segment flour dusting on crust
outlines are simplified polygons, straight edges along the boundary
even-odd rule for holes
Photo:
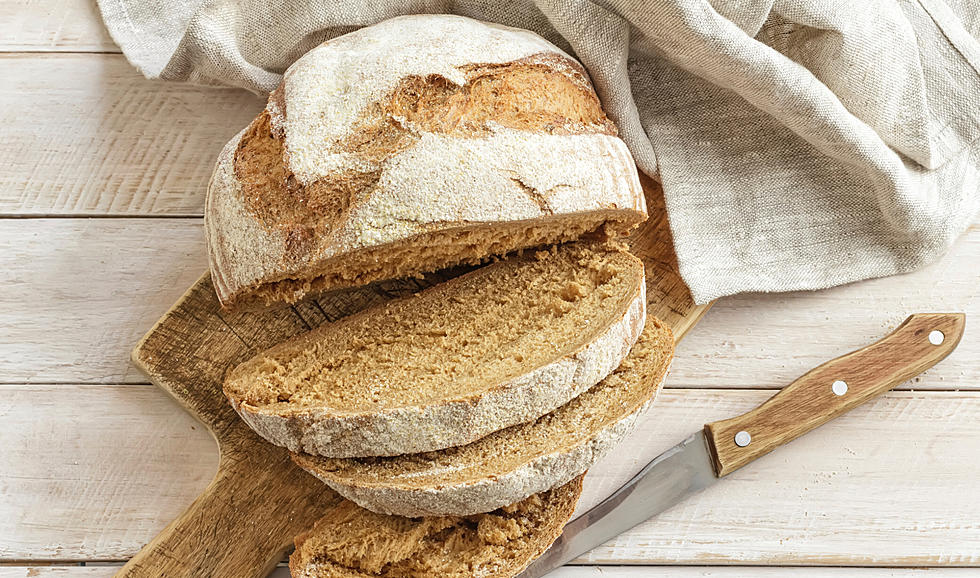
[[[530,32],[448,15],[417,15],[392,19],[329,41],[307,53],[289,68],[262,115],[223,149],[209,188],[205,220],[213,277],[221,305],[231,307],[256,302],[295,302],[305,294],[423,273],[460,264],[477,264],[491,257],[545,244],[566,242],[594,232],[623,235],[646,218],[645,200],[633,159],[603,111],[583,67],[559,49]]]
[[[402,78],[412,75],[422,76],[439,75],[458,85],[466,84],[466,77],[459,67],[471,63],[506,63],[541,53],[554,53],[570,58],[562,51],[539,36],[530,32],[451,15],[423,15],[394,18],[329,41],[307,53],[288,70],[284,78],[286,109],[285,138],[290,168],[301,183],[308,184],[353,161],[352,155],[334,150],[333,145],[347,135],[353,123],[364,108],[392,90]]]
[[[425,133],[417,144],[385,161],[381,178],[374,193],[355,208],[333,244],[320,257],[327,258],[343,252],[388,242],[423,232],[434,222],[485,223],[536,218],[540,216],[619,207],[645,211],[634,192],[640,188],[636,171],[625,170],[631,165],[614,160],[631,157],[621,139],[603,134],[549,135],[500,128],[490,137],[477,139]]]

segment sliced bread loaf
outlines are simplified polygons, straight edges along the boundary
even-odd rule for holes
[[[296,538],[296,549],[289,559],[290,573],[295,578],[464,578],[483,577],[510,578],[517,575],[554,542],[573,513],[581,492],[582,480],[581,476],[559,488],[534,495],[520,502],[489,513],[465,517],[407,518],[371,513],[348,501],[343,502],[318,521],[313,530]]]
[[[564,52],[533,33],[452,15],[418,15],[394,18],[331,40],[303,55],[289,69],[261,115],[222,150],[207,192],[205,223],[212,277],[219,300],[227,307],[255,300],[294,302],[309,291],[360,285],[381,279],[404,277],[526,248],[575,239],[591,231],[626,232],[646,218],[645,202],[632,157],[604,112],[583,67]]]
[[[621,248],[606,243],[572,243],[499,261],[406,298],[398,299],[321,327],[263,352],[229,372],[224,385],[225,394],[245,421],[263,437],[290,450],[331,457],[356,457],[416,453],[466,444],[499,429],[538,418],[590,388],[619,366],[639,336],[645,320],[645,288],[642,262]]]
[[[622,365],[600,383],[556,410],[530,423],[517,425],[491,434],[470,444],[434,452],[382,458],[333,459],[293,453],[293,460],[345,497],[372,511],[405,516],[466,515],[489,511],[566,482],[585,471],[632,430],[637,418],[656,396],[667,373],[673,355],[674,343],[670,330],[655,318],[649,318],[643,333]]]

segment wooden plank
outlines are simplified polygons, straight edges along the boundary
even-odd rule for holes
[[[147,380],[129,364],[128,353],[139,338],[207,267],[201,221],[194,219],[0,219],[0,324],[0,380],[13,383],[38,382],[142,383]],[[980,229],[974,229],[940,262],[910,275],[869,281],[812,293],[734,296],[721,300],[679,347],[667,387],[779,388],[818,364],[881,338],[913,311],[963,310],[968,314],[966,337],[951,357],[900,389],[980,389],[980,341],[973,336],[980,314],[975,264],[980,261]]]
[[[841,568],[741,566],[732,567],[718,566],[565,566],[548,575],[548,578],[646,578],[653,576],[667,576],[671,578],[781,578],[791,574],[794,578],[935,578],[978,576],[978,570],[971,568],[863,568],[859,567]],[[286,578],[288,574],[282,574],[281,578]]]
[[[980,565],[980,493],[975,491],[980,469],[980,392],[893,392],[799,439],[735,473],[703,493],[592,553],[583,563],[735,564]],[[131,556],[198,494],[215,468],[216,450],[209,435],[161,392],[148,386],[3,386],[0,397],[0,447],[13,449],[0,455],[0,560],[121,560]],[[765,391],[669,390],[663,393],[632,437],[590,471],[580,511],[595,503],[653,456],[709,421],[745,412],[772,393]]]
[[[117,568],[112,566],[76,566],[0,566],[0,578],[110,578]]]
[[[95,0],[4,0],[0,5],[0,22],[4,23],[0,36],[0,52],[33,51],[74,52],[120,52],[118,48],[109,35],[103,23]]]
[[[87,567],[77,566],[0,566],[0,578],[108,578],[112,576],[116,568],[111,566],[97,566]]]
[[[258,113],[264,102],[246,91],[147,81],[119,55],[29,55],[0,56],[0,122],[4,128],[4,138],[0,140],[0,214],[45,215],[201,215],[205,191],[216,157],[223,145]]]
[[[554,571],[548,578],[641,578],[660,577],[683,578],[754,578],[781,577],[791,574],[797,578],[964,578],[980,576],[980,571],[969,568],[897,568],[839,567],[770,567],[748,566],[602,566],[565,566]],[[122,565],[101,565],[103,566],[0,567],[0,578],[50,578],[63,577],[110,578]],[[268,578],[290,578],[290,573],[287,567],[277,567]]]
[[[776,294],[743,294],[724,298],[679,348],[668,384],[673,387],[781,388],[817,365],[875,341],[891,331],[910,314],[920,312],[966,312],[966,334],[958,349],[942,363],[901,388],[928,389],[976,389],[980,384],[980,341],[977,337],[980,326],[980,228],[975,224],[940,261],[909,274],[869,280],[820,291]]]
[[[925,568],[903,569],[851,567],[845,568],[797,567],[792,568],[776,567],[667,566],[564,566],[547,575],[547,578],[771,578],[782,578],[788,575],[798,578],[956,578],[977,577],[980,571],[967,568]],[[288,569],[282,568],[270,574],[269,578],[289,578]]]
[[[213,477],[218,461],[217,446],[208,431],[162,392],[151,386],[26,386],[0,385],[0,508],[0,560],[56,560],[121,559],[129,556],[168,520],[179,514]]]
[[[980,470],[980,414],[980,392],[892,392],[854,410],[737,471],[697,495],[579,559],[579,563],[915,566],[980,566],[980,492],[976,491]],[[771,395],[770,391],[726,390],[671,390],[664,392],[632,437],[591,469],[579,511],[583,511],[637,472],[647,461],[709,421],[741,414]]]
[[[129,362],[129,352],[138,339],[207,268],[201,221],[178,219],[161,222],[138,219],[57,219],[51,220],[9,219],[0,221],[0,324],[0,380],[7,382],[147,382]]]

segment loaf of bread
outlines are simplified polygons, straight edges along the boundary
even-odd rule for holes
[[[379,279],[400,278],[531,247],[577,239],[588,233],[622,234],[646,218],[645,204],[634,161],[601,107],[584,69],[575,60],[534,33],[449,15],[420,15],[395,18],[325,42],[292,64],[260,116],[223,148],[209,186],[204,217],[212,278],[220,302],[227,307],[249,302],[295,301],[308,292],[365,284]]]
[[[407,518],[377,514],[365,510],[348,501],[342,502],[320,519],[311,531],[296,538],[296,549],[288,561],[293,578],[465,578],[482,577],[513,578],[552,544],[572,515],[581,492],[582,477],[578,477],[560,488],[534,495],[520,502],[489,513],[465,517]]]
[[[587,470],[604,454],[632,431],[637,418],[653,400],[662,385],[673,356],[673,338],[669,329],[655,318],[649,318],[643,333],[624,362],[600,383],[556,410],[532,422],[518,425],[496,432],[468,445],[433,452],[382,458],[333,459],[293,453],[293,460],[342,495],[367,509],[381,513],[405,516],[466,515],[493,510],[564,483]]]
[[[331,457],[360,457],[424,452],[465,444],[500,429],[539,418],[592,387],[619,366],[641,333],[645,318],[644,266],[637,258],[611,243],[576,243],[562,245],[493,263],[409,297],[394,300],[310,331],[261,353],[229,372],[223,390],[243,419],[263,437],[290,450]]]

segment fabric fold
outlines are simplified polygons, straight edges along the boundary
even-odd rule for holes
[[[640,169],[662,180],[681,272],[698,303],[738,292],[813,289],[913,270],[940,257],[973,221],[980,206],[980,11],[968,2],[933,0],[881,0],[857,4],[828,0],[677,0],[653,3],[641,0],[521,0],[504,4],[479,0],[388,0],[372,3],[344,0],[327,4],[303,0],[204,0],[160,3],[154,0],[98,0],[108,29],[128,58],[145,76],[169,80],[238,86],[263,95],[275,87],[287,67],[306,51],[335,36],[401,14],[447,12],[536,31],[584,63],[611,118],[616,122]]]

